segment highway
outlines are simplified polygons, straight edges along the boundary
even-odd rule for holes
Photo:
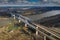
[[[44,30],[44,31],[49,33],[57,37],[58,38],[60,38],[60,34],[59,34],[55,31],[43,26],[39,25],[37,25],[38,27]]]
[[[52,30],[60,34],[60,28],[56,28],[52,27],[54,28],[49,28]]]
[[[14,14],[16,19],[20,20],[32,28],[35,29],[39,31],[39,33],[42,33],[44,35],[53,40],[55,40],[55,38],[54,37],[58,38],[60,40],[60,34],[57,33],[58,33],[48,28],[41,25],[40,24],[36,24],[36,23],[32,22],[32,20],[29,19],[30,19],[24,16],[21,15],[20,14]],[[39,29],[36,29],[36,27],[39,27]],[[12,14],[13,17],[13,14]],[[47,32],[47,33],[44,32]],[[48,33],[48,34],[47,34]]]

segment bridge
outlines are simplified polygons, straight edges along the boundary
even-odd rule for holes
[[[21,21],[25,23],[25,27],[29,26],[30,27],[36,30],[36,37],[40,34],[44,35],[44,40],[46,40],[46,36],[47,37],[52,40],[54,40],[59,39],[60,40],[60,34],[60,33],[57,32],[46,27],[39,24],[34,23],[32,20],[27,17],[24,16],[19,14],[15,14],[11,13],[11,15],[14,19],[18,19],[20,24]]]

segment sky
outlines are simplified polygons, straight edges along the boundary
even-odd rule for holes
[[[34,2],[38,2],[38,0],[29,0],[27,1]]]
[[[10,4],[9,2],[8,4],[4,4],[4,3],[3,4],[0,4],[0,6],[60,6],[60,0],[48,0],[47,2],[45,2],[41,0],[26,0],[28,3],[25,2],[25,3],[22,3],[20,4],[20,2],[16,4],[15,3],[12,3]],[[41,1],[41,3],[39,1]],[[38,1],[39,3],[37,3]],[[31,2],[32,4],[30,4]],[[15,0],[14,0],[15,1]],[[28,1],[29,1],[29,2]],[[25,3],[26,3],[26,4]],[[23,5],[22,5],[23,4]]]

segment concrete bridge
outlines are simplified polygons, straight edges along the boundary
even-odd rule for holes
[[[20,24],[21,21],[25,23],[25,27],[29,26],[34,29],[36,30],[36,38],[38,34],[39,36],[39,32],[40,33],[44,35],[44,40],[46,40],[46,36],[47,37],[52,40],[56,40],[56,38],[60,40],[60,34],[48,28],[41,25],[37,24],[33,22],[31,22],[33,21],[28,18],[19,14],[12,14],[11,12],[11,17],[12,15],[14,19],[18,19]]]

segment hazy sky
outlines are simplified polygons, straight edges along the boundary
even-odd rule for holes
[[[29,0],[27,1],[34,2],[38,2],[38,0]]]
[[[15,6],[15,5],[17,6],[17,5],[19,6],[20,5],[20,6],[35,6],[36,5],[37,6],[38,5],[38,6],[57,6],[57,5],[60,6],[60,0],[47,0],[46,2],[44,0],[26,0],[25,3],[22,2],[21,4],[20,1],[18,1],[16,2],[17,4],[14,3],[14,2],[10,3],[9,2],[4,5],[4,3],[0,4],[1,7],[3,5],[3,6],[6,6],[7,5],[7,6]],[[41,1],[40,3],[39,1]],[[12,1],[12,0],[9,1]],[[38,2],[36,3],[36,2]],[[24,4],[22,5],[22,4]],[[0,0],[1,1],[1,0]],[[14,0],[15,1],[15,0]],[[29,2],[28,2],[29,1]],[[27,2],[27,3],[26,2]],[[25,4],[26,3],[26,4]]]

